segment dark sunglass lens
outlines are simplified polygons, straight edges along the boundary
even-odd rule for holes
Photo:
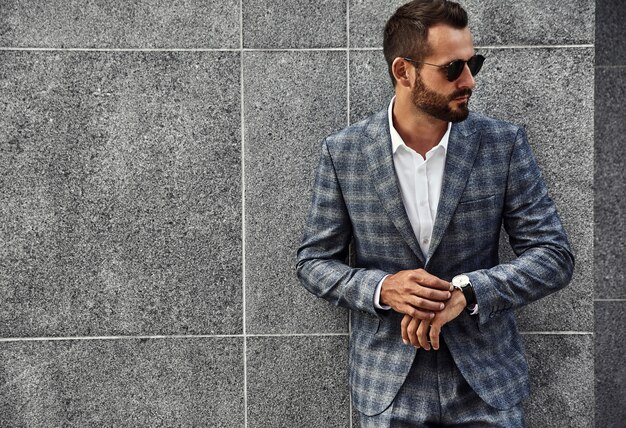
[[[447,68],[447,79],[451,82],[456,80],[462,73],[463,69],[465,65],[465,61],[459,59],[450,63]]]
[[[478,74],[482,67],[485,57],[481,55],[476,55],[474,56],[468,60],[468,66],[472,75],[474,76]]]

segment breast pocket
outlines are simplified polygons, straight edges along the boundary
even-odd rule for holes
[[[492,195],[490,196],[476,199],[468,200],[463,200],[459,202],[457,209],[457,213],[464,213],[482,210],[489,210],[493,209],[496,205],[496,195]]]

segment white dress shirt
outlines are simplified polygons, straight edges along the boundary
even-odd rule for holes
[[[452,123],[448,123],[447,131],[437,145],[432,148],[425,154],[425,158],[406,145],[393,125],[393,112],[395,97],[391,101],[388,108],[388,117],[392,148],[394,166],[398,179],[405,209],[421,250],[425,258],[428,256],[433,228],[440,197],[449,136]],[[380,306],[380,291],[385,277],[379,283],[375,291],[374,306],[380,309],[390,309],[390,306]]]

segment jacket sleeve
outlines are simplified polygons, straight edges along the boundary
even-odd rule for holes
[[[540,171],[527,140],[524,130],[520,128],[517,134],[515,143],[511,153],[504,205],[503,223],[513,250],[518,257],[509,263],[500,264],[490,269],[478,270],[467,274],[475,290],[479,308],[479,317],[481,325],[503,312],[515,309],[556,291],[567,285],[572,278],[574,266],[574,258],[554,203],[549,196]]]
[[[373,303],[376,286],[387,273],[381,270],[357,268],[352,268],[346,264],[352,232],[352,224],[326,139],[322,145],[322,151],[314,184],[312,201],[304,232],[302,243],[297,253],[297,274],[303,286],[314,295],[325,299],[333,304],[378,315]]]

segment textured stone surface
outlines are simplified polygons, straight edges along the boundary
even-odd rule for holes
[[[528,427],[557,428],[565,427],[572,428],[586,428],[594,425],[594,402],[593,335],[525,335],[524,340],[530,368],[531,396],[524,403],[526,423]]]
[[[595,79],[595,194],[594,216],[595,222],[594,268],[595,272],[595,297],[600,298],[626,298],[626,269],[625,265],[626,255],[625,243],[626,237],[626,116],[621,106],[626,98],[626,66],[619,68],[597,68]]]
[[[388,67],[381,50],[375,50],[371,51],[350,51],[350,119],[351,123],[357,122],[382,109],[387,107],[394,94],[394,90],[393,85],[388,73]]]
[[[595,414],[597,427],[614,427],[621,426],[626,419],[626,375],[626,369],[624,363],[624,356],[626,352],[626,346],[624,340],[624,331],[626,331],[626,301],[597,301],[595,305],[595,394],[596,410]]]
[[[243,42],[245,48],[313,48],[346,47],[346,0],[321,0],[314,2],[296,2],[288,0],[244,0],[243,5]]]
[[[241,243],[241,149],[239,122],[239,73],[230,73],[239,66],[239,54],[222,52],[185,53],[95,52],[5,52],[0,52],[0,217],[2,221],[0,232],[0,336],[47,336],[190,333],[239,333],[242,329]]]
[[[353,406],[351,408],[352,419],[350,427],[353,428],[359,428],[361,427],[360,423],[359,414],[358,410]]]
[[[521,329],[528,331],[563,330],[592,331],[592,325],[593,235],[593,155],[593,71],[593,50],[585,48],[565,49],[485,49],[487,59],[482,71],[477,77],[477,86],[470,107],[475,111],[525,126],[552,196],[556,203],[570,238],[577,260],[574,280],[567,288],[520,311]],[[387,106],[393,92],[381,51],[350,52],[350,78],[351,122],[356,121]],[[515,65],[519,63],[528,64],[523,70]]]
[[[118,340],[0,342],[0,425],[4,427],[26,427],[31,428],[57,426],[109,427],[166,426],[243,426],[244,405],[243,394],[243,351],[241,338],[200,338],[178,339],[171,338],[147,340],[124,339]]]
[[[469,23],[477,45],[520,45],[587,44],[593,43],[594,25],[594,0],[586,0],[542,2],[534,0],[459,0],[468,13]],[[382,47],[383,31],[385,23],[398,7],[407,2],[406,0],[394,0],[390,2],[382,2],[374,0],[350,0],[350,47]],[[613,0],[608,3],[619,3],[619,0]]]
[[[290,337],[257,337],[247,338],[248,427],[291,427],[308,428],[349,426],[349,395],[346,371],[348,353],[348,336],[294,336]]]
[[[295,254],[300,243],[303,227],[310,202],[310,191],[319,155],[319,145],[322,138],[346,125],[346,61],[344,52],[248,52],[244,54],[245,111],[246,255],[246,330],[251,333],[337,332],[347,330],[347,311],[340,310],[308,293],[299,283],[295,274]]]
[[[240,16],[238,0],[191,0],[168,2],[149,0],[138,0],[126,2],[91,0],[73,0],[67,1],[55,0],[44,2],[33,0],[6,0],[0,6],[0,47],[98,48],[240,48]]]
[[[553,45],[576,44],[592,44],[594,40],[594,0],[559,0],[548,2],[532,0],[458,0],[468,12],[469,20],[477,45]]]
[[[349,37],[350,47],[371,47],[382,48],[384,27],[387,21],[399,6],[408,2],[404,0],[380,1],[374,0],[350,0],[349,8],[350,30]]]
[[[129,1],[0,1],[0,47],[139,49],[164,48],[239,49],[242,35],[246,49],[352,48],[346,83],[346,51],[252,52],[244,53],[245,155],[242,172],[239,52],[146,53],[110,52],[0,52],[0,337],[138,334],[240,334],[245,311],[248,333],[344,332],[347,325],[347,313],[313,297],[297,284],[293,268],[321,137],[352,122],[386,106],[393,92],[382,53],[358,48],[381,48],[383,23],[403,1],[327,0],[318,3],[248,0],[161,2],[146,0]],[[623,297],[624,168],[623,69],[599,69],[596,148],[593,153],[593,49],[483,49],[488,58],[472,103],[474,108],[525,125],[577,252],[576,281],[567,289],[520,312],[521,330],[592,330],[591,291],[595,278],[596,297]],[[0,342],[0,426],[244,426],[243,338],[165,338],[153,340],[128,340]],[[349,397],[346,379],[348,336],[306,336],[248,337],[247,342],[248,427],[341,427],[350,425]],[[526,335],[534,393],[526,404],[528,427],[592,426],[593,422],[592,335]],[[469,11],[477,46],[593,44],[593,1],[461,0]],[[624,421],[621,335],[624,328],[624,302],[596,302],[597,426],[614,426]],[[597,1],[596,64],[623,65],[626,54],[622,32],[626,3],[618,0]],[[242,189],[246,198],[246,309],[242,303]],[[592,210],[592,153],[595,157],[596,206]],[[594,256],[592,250],[594,214],[597,220]]]
[[[595,37],[596,61],[596,65],[626,65],[626,39],[624,36],[624,23],[626,20],[626,3],[622,0],[596,0],[596,14]]]

